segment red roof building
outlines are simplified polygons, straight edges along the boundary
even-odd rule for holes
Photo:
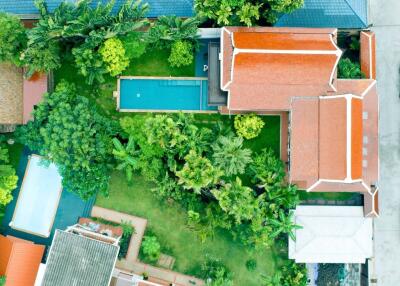
[[[41,262],[45,247],[41,245],[32,244],[32,242],[8,236],[7,237],[0,235],[0,276],[6,276],[6,282],[5,286],[33,286],[35,283],[36,276]]]
[[[306,191],[323,192],[361,192],[364,196],[364,214],[369,217],[378,215],[377,183],[378,179],[378,99],[376,91],[375,70],[375,38],[371,32],[361,32],[361,68],[368,78],[356,80],[337,79],[337,65],[342,53],[336,44],[336,29],[263,28],[225,27],[221,33],[221,89],[228,92],[227,106],[222,109],[223,112],[233,113],[253,111],[261,113],[266,111],[277,112],[289,112],[289,180]]]

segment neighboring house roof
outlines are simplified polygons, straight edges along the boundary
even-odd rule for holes
[[[376,91],[375,70],[375,38],[372,32],[362,32],[360,36],[361,40],[361,68],[368,79],[349,80],[336,78],[336,66],[342,53],[334,42],[336,38],[336,30],[332,29],[266,28],[248,28],[228,27],[221,30],[221,46],[223,50],[221,60],[221,88],[228,92],[228,102],[225,111],[236,113],[246,111],[266,112],[290,111],[289,181],[298,185],[300,189],[311,191],[361,192],[364,196],[364,215],[369,216],[378,215],[378,203],[377,186],[379,172],[378,147],[378,125],[379,103]]]
[[[336,29],[298,29],[276,28],[251,28],[227,27],[222,30],[221,43],[223,50],[221,77],[221,88],[229,92],[227,108],[234,110],[289,110],[292,96],[317,96],[327,92],[335,92],[334,80],[336,67],[342,51],[336,45],[334,41]]]
[[[372,218],[364,218],[362,207],[356,206],[297,206],[293,218],[295,223],[304,228],[295,230],[296,242],[289,238],[289,258],[294,260],[298,263],[365,263],[366,259],[373,257],[373,235]]]
[[[45,247],[41,245],[36,245],[31,242],[12,237],[7,237],[0,235],[0,276],[6,276],[6,282],[5,286],[21,286],[34,285],[39,266],[41,262]]]
[[[0,124],[23,124],[23,78],[22,69],[16,67],[10,63],[1,63],[0,66]]]
[[[148,3],[150,7],[148,17],[157,17],[163,15],[174,15],[184,17],[189,17],[193,16],[194,12],[193,7],[193,0],[175,0],[172,5],[170,0],[145,0],[141,3]],[[38,11],[34,5],[34,0],[23,0],[15,1],[5,0],[0,2],[0,11],[4,11],[10,13],[16,14],[28,19],[32,16],[38,14]],[[63,0],[46,0],[47,5],[49,10],[52,11],[57,7],[58,7]],[[122,4],[126,2],[125,0],[116,0],[116,3],[114,7],[115,12]],[[93,0],[92,3],[93,6],[100,2],[104,2],[107,0]],[[68,2],[74,2],[74,0],[69,0]]]
[[[59,230],[56,230],[47,260],[46,264],[46,268],[41,286],[67,286],[74,285],[97,286],[108,286],[110,282],[112,274],[119,250],[119,246],[76,234]]]
[[[304,6],[301,8],[289,14],[282,15],[275,24],[276,27],[309,27],[322,28],[326,27],[349,28],[366,28],[368,25],[368,19],[367,0],[304,0]]]

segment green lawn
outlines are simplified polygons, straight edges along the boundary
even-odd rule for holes
[[[278,262],[279,256],[275,254],[272,250],[259,251],[252,254],[239,242],[234,241],[228,232],[219,231],[214,238],[207,241],[203,244],[199,241],[195,233],[187,228],[185,224],[187,216],[185,211],[177,204],[162,202],[157,199],[151,192],[152,185],[146,182],[139,176],[134,177],[134,183],[129,186],[125,183],[125,179],[122,173],[115,172],[112,176],[110,184],[110,196],[107,198],[100,196],[97,198],[96,205],[103,207],[138,216],[148,219],[148,226],[151,230],[159,239],[164,248],[168,249],[171,255],[176,257],[175,270],[183,273],[192,274],[196,274],[206,254],[219,258],[227,265],[234,274],[234,279],[235,285],[260,285],[259,279],[261,274],[271,274],[274,270]],[[257,260],[257,268],[255,272],[249,272],[245,266],[246,261],[252,258]]]

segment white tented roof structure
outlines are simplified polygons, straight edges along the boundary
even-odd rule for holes
[[[289,258],[294,260],[298,263],[365,263],[367,258],[373,257],[373,231],[372,218],[364,217],[362,206],[297,206],[293,218],[296,224],[302,226],[302,229],[295,230],[296,242],[289,238]]]

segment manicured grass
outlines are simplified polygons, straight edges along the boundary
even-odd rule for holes
[[[303,200],[309,200],[307,199],[316,200],[346,200],[351,199],[354,195],[354,193],[344,192],[311,192],[301,191],[300,194],[300,199]]]
[[[139,176],[134,177],[133,183],[129,186],[125,183],[125,179],[122,173],[117,172],[112,175],[109,189],[110,195],[108,198],[99,196],[96,201],[96,205],[145,218],[148,219],[148,226],[157,237],[164,248],[171,252],[167,254],[173,255],[176,259],[174,269],[180,272],[190,274],[196,274],[205,258],[206,254],[219,258],[227,265],[234,274],[234,285],[261,285],[260,280],[261,274],[270,274],[274,272],[276,267],[280,260],[279,256],[272,250],[266,250],[250,253],[248,249],[239,242],[234,241],[229,233],[222,231],[218,231],[213,239],[209,239],[203,244],[199,241],[195,232],[187,228],[186,223],[187,215],[184,209],[177,204],[164,202],[159,201],[151,191],[152,185],[146,182]],[[252,258],[257,260],[257,268],[255,272],[249,272],[246,268],[245,264],[247,260]]]

